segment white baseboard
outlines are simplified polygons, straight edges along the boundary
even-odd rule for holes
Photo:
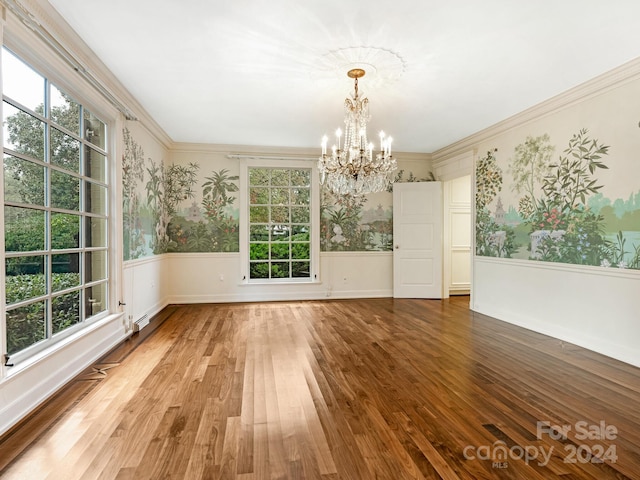
[[[495,309],[473,308],[474,311],[511,324],[575,345],[640,368],[640,350],[628,348],[622,345],[618,345],[607,341],[601,337],[596,338],[576,331],[567,329],[560,326],[542,322],[538,318],[534,318],[512,312],[503,312]]]
[[[254,302],[283,301],[316,300],[341,299],[374,298],[386,298],[394,296],[392,290],[354,290],[352,291],[299,292],[283,292],[273,293],[255,292],[224,294],[194,295],[176,295],[169,297],[167,304],[223,303]]]

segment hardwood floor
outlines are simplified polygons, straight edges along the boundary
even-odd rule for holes
[[[0,440],[0,477],[4,479],[339,479],[558,479],[640,479],[640,369],[556,340],[469,311],[467,296],[442,301],[381,299],[175,306],[167,308],[138,336],[134,336],[69,385],[32,416]],[[570,426],[565,439],[559,434],[561,426]]]

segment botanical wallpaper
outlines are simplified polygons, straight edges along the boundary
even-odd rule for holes
[[[239,243],[238,222],[239,216],[235,194],[238,190],[238,176],[230,174],[227,169],[207,172],[200,178],[200,166],[196,163],[165,166],[163,162],[146,158],[143,149],[134,139],[128,129],[124,129],[123,183],[124,239],[124,259],[128,260],[169,252],[237,252]]]
[[[323,188],[321,203],[321,226],[320,239],[322,251],[370,251],[375,250],[382,251],[391,250],[392,236],[392,209],[390,198],[391,194],[387,192],[377,194],[379,201],[372,206],[369,200],[373,195],[356,197],[350,196],[337,196],[332,194],[327,190]]]
[[[205,171],[202,165],[195,162],[187,165],[165,165],[162,161],[145,156],[144,150],[126,127],[123,132],[125,149],[122,160],[124,229],[124,259],[128,260],[169,252],[239,252],[239,214],[238,205],[239,177],[226,168]],[[321,197],[321,222],[320,243],[322,251],[390,251],[392,242],[392,191],[360,197],[336,197],[323,189]],[[429,181],[434,177],[418,179],[411,171],[405,176],[404,170],[399,170],[395,181]]]
[[[476,254],[483,256],[513,258],[627,269],[640,269],[640,183],[629,174],[630,163],[622,161],[622,155],[612,160],[611,153],[616,147],[582,127],[565,139],[554,139],[547,133],[535,136],[527,136],[507,150],[492,148],[479,158],[476,165]],[[614,188],[606,189],[608,181],[617,182]],[[611,193],[621,195],[612,198]]]
[[[333,195],[326,189],[322,189],[321,200],[321,223],[320,242],[322,251],[391,251],[393,230],[392,207],[392,187],[384,192],[358,197]],[[399,169],[393,182],[406,182],[429,181],[435,180],[432,174],[425,178],[418,178],[410,171],[405,179],[405,170]]]

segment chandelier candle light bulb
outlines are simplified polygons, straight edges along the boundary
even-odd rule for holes
[[[369,102],[366,97],[358,95],[358,79],[365,75],[365,71],[361,69],[353,69],[346,74],[355,81],[355,91],[352,97],[345,100],[345,119],[344,144],[340,144],[343,132],[340,128],[336,130],[338,146],[333,145],[331,155],[327,155],[326,148],[328,139],[326,135],[321,139],[322,154],[318,161],[320,180],[332,193],[339,195],[352,195],[356,196],[371,193],[385,191],[393,181],[393,176],[397,166],[396,160],[391,156],[391,137],[385,138],[384,132],[380,131],[380,152],[374,155],[374,144],[367,141],[366,125],[370,118],[368,106]]]

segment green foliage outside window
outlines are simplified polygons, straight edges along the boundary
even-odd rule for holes
[[[45,301],[40,301],[7,312],[6,322],[7,328],[7,353],[12,354],[40,341],[45,339]],[[6,296],[7,304],[41,296],[46,292],[46,278],[44,274],[30,274],[28,275],[7,275],[6,280]],[[55,334],[80,321],[79,312],[80,299],[78,290],[58,296],[53,298],[54,306],[53,333]],[[79,275],[75,273],[59,273],[52,275],[54,290],[60,291],[77,286],[79,282]]]
[[[92,313],[82,314],[83,297],[94,290],[107,291],[105,282],[84,288],[80,272],[82,259],[86,258],[84,269],[87,278],[92,278],[91,254],[106,265],[107,249],[83,252],[84,247],[106,247],[106,203],[108,196],[106,181],[106,154],[94,149],[106,146],[106,125],[99,119],[3,48],[2,54],[4,102],[3,106],[4,146],[4,204],[6,328],[6,352],[11,355],[52,337],[73,325],[80,323]],[[22,93],[24,89],[12,87],[21,82],[23,74],[42,83],[39,103]],[[100,307],[104,310],[109,306],[104,296]],[[106,274],[98,269],[100,280],[106,280]],[[15,104],[24,104],[29,111],[18,109]],[[81,191],[87,192],[83,200],[80,195]]]
[[[251,167],[249,173],[249,278],[257,279],[310,278],[310,224],[311,220],[310,169],[292,169]]]

